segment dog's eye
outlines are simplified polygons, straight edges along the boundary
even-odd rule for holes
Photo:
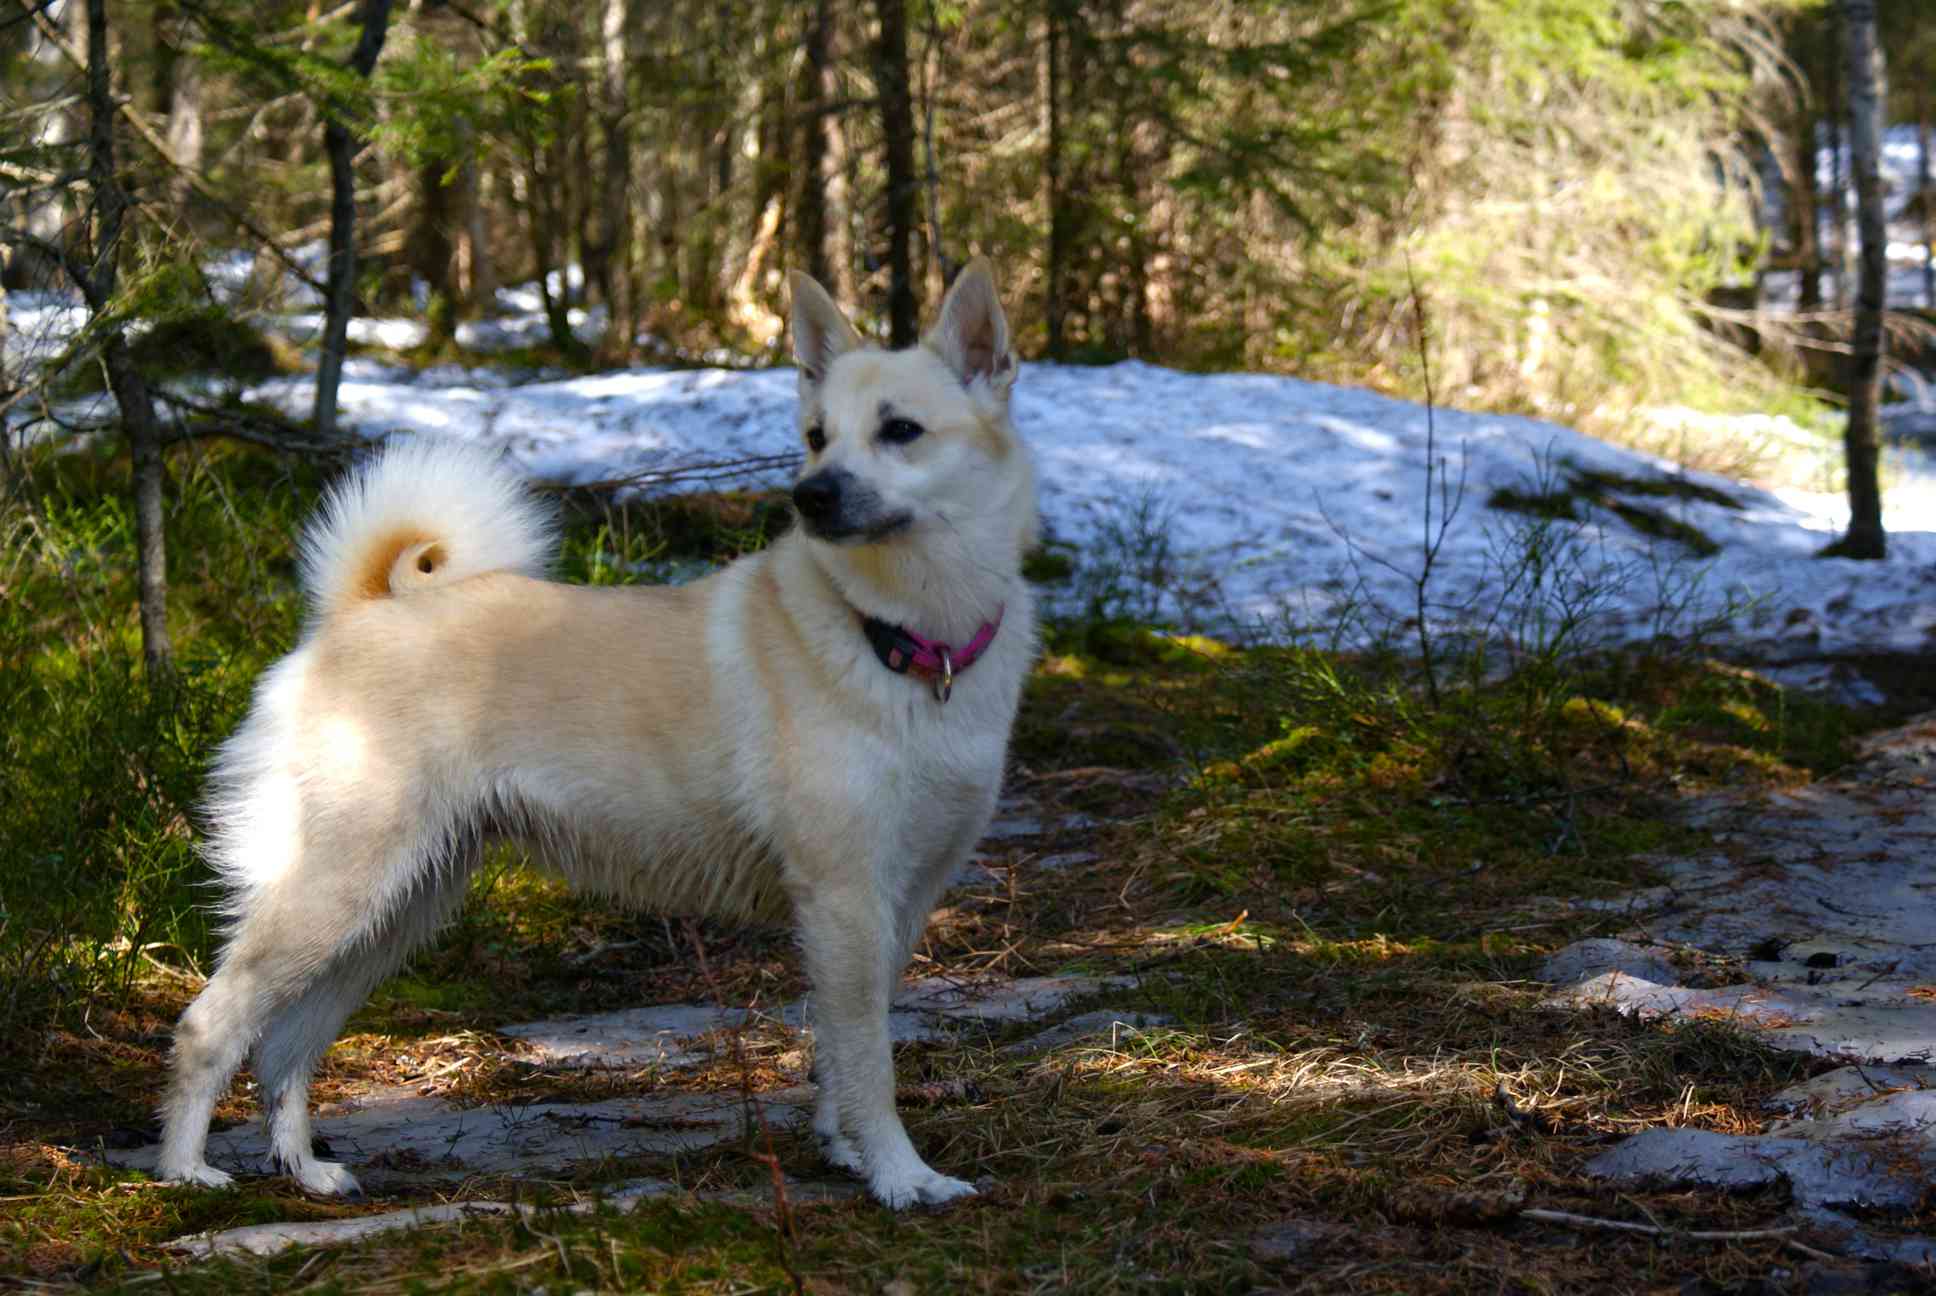
[[[906,444],[920,437],[925,432],[921,425],[905,418],[896,418],[886,421],[880,430],[879,436],[882,441],[892,444]]]
[[[823,427],[817,423],[806,431],[806,440],[810,451],[816,454],[820,453],[825,447],[827,440]]]

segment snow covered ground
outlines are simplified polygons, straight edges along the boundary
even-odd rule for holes
[[[1361,391],[1267,375],[1194,375],[1131,362],[1098,368],[1027,364],[1015,390],[1015,422],[1038,460],[1046,532],[1086,569],[1076,587],[1092,592],[1122,568],[1129,600],[1147,592],[1170,620],[1202,628],[1328,629],[1352,606],[1372,611],[1372,626],[1409,614],[1422,561],[1428,419],[1422,406]],[[1428,595],[1435,621],[1489,619],[1502,600],[1535,613],[1582,601],[1595,636],[1626,641],[1719,618],[1725,639],[1778,660],[1860,650],[1920,651],[1936,632],[1936,503],[1923,494],[1890,499],[1891,559],[1879,564],[1812,558],[1847,516],[1840,495],[1766,491],[1672,466],[1535,419],[1437,410],[1435,451],[1464,495],[1440,549]],[[363,432],[456,435],[495,447],[539,481],[594,482],[691,463],[783,454],[795,449],[793,371],[633,370],[509,386],[501,376],[442,369],[419,374],[357,360],[346,371],[341,408]],[[1544,525],[1526,513],[1486,507],[1498,490],[1533,493],[1585,470],[1616,479],[1576,498],[1577,523]],[[1555,555],[1544,590],[1512,592],[1525,544],[1539,537]],[[1638,526],[1618,508],[1652,510],[1704,533],[1719,549],[1705,558],[1640,513]],[[251,394],[300,412],[310,399],[307,379],[280,379]],[[1708,489],[1707,499],[1649,493],[1629,482],[1683,482]],[[780,486],[786,469],[743,474],[734,485]]]

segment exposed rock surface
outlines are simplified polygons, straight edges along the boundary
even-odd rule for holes
[[[1590,1172],[1619,1180],[1659,1180],[1735,1188],[1786,1180],[1801,1218],[1840,1232],[1850,1253],[1911,1265],[1936,1261],[1936,1243],[1866,1230],[1856,1217],[1916,1209],[1936,1175],[1936,886],[1936,809],[1928,784],[1936,775],[1936,718],[1927,718],[1869,741],[1857,766],[1834,779],[1775,796],[1717,795],[1694,806],[1692,818],[1715,833],[1722,851],[1666,863],[1667,882],[1621,902],[1636,923],[1619,941],[1583,941],[1552,956],[1544,970],[1562,1005],[1607,1004],[1644,1017],[1719,1017],[1751,1028],[1776,1045],[1848,1064],[1776,1095],[1774,1109],[1790,1114],[1761,1135],[1737,1136],[1692,1129],[1655,1129],[1631,1137],[1589,1164]],[[1689,948],[1736,959],[1743,973],[1724,986],[1683,985],[1666,955]]]

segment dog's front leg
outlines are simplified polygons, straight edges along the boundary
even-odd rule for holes
[[[898,943],[891,906],[868,885],[814,891],[798,905],[801,937],[814,996],[814,1028],[821,1096],[814,1127],[828,1145],[829,1158],[861,1174],[874,1197],[895,1210],[913,1205],[937,1205],[975,1192],[971,1185],[932,1170],[915,1150],[894,1107],[895,1078],[887,1021],[889,1004],[899,970],[895,955]]]

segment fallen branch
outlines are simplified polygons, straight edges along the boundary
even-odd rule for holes
[[[1521,1217],[1547,1223],[1605,1231],[1623,1232],[1677,1240],[1728,1242],[1736,1241],[1773,1239],[1787,1239],[1797,1230],[1797,1226],[1782,1226],[1765,1229],[1737,1230],[1679,1230],[1653,1225],[1581,1215],[1569,1212],[1529,1207],[1519,1213]]]
[[[169,408],[179,420],[189,416],[201,421],[194,428],[179,423],[176,431],[164,440],[167,445],[215,437],[235,439],[281,452],[312,456],[340,456],[372,445],[376,442],[350,433],[331,438],[318,438],[303,424],[262,409],[208,403],[177,393],[156,391],[155,400]]]
[[[1559,1132],[1558,1123],[1548,1114],[1536,1108],[1520,1107],[1509,1092],[1504,1081],[1500,1081],[1495,1088],[1494,1100],[1515,1127],[1550,1136]]]

